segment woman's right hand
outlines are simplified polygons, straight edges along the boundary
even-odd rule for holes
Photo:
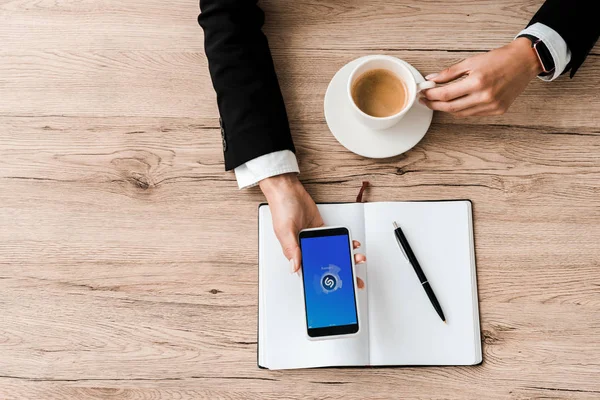
[[[290,262],[290,272],[294,273],[300,271],[301,261],[301,253],[298,241],[298,234],[303,229],[320,227],[324,224],[318,209],[315,203],[295,174],[283,174],[264,179],[258,183],[270,206],[275,233],[281,245],[284,255]],[[366,257],[362,254],[355,254],[355,264],[366,262]],[[358,288],[364,287],[364,282],[357,277]],[[353,244],[355,249],[361,245],[355,240]]]

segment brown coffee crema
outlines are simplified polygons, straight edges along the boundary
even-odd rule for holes
[[[356,79],[352,85],[351,90],[353,100],[359,109],[370,116],[377,117],[388,117],[397,114],[406,106],[408,95],[406,84],[392,72],[385,69],[373,69],[362,74]]]

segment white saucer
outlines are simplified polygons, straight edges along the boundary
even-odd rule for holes
[[[338,71],[329,84],[324,101],[324,111],[327,124],[332,133],[340,143],[349,150],[359,155],[370,158],[386,158],[401,154],[411,149],[424,137],[432,121],[433,111],[416,101],[410,111],[394,126],[385,130],[373,130],[361,124],[357,119],[351,108],[347,93],[347,82],[351,72],[357,64],[372,56],[365,56],[347,64]],[[421,74],[413,67],[406,63],[412,72],[417,83],[425,80]]]

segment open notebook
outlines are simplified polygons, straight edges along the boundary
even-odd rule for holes
[[[273,231],[270,210],[266,204],[259,207],[259,303],[258,366],[271,369],[282,369],[339,366],[436,365],[472,365],[482,362],[471,201],[441,201],[436,202],[398,202],[322,204],[318,206],[326,225],[341,225],[349,228],[354,239],[363,243],[359,251],[367,255],[367,263],[356,265],[356,274],[366,282],[366,288],[358,293],[358,304],[361,322],[360,333],[353,337],[329,340],[311,341],[307,339],[301,277],[289,272],[289,263],[285,258]],[[401,226],[441,305],[447,320],[447,325],[442,322],[429,301],[412,267],[402,255],[394,236],[392,221],[396,221]]]

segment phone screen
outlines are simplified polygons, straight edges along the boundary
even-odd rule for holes
[[[334,228],[325,230],[305,231],[300,233],[300,245],[302,253],[302,269],[308,336],[313,337],[348,334],[358,332],[358,319],[355,293],[354,276],[352,268],[352,251],[350,247],[349,234],[347,228]]]

